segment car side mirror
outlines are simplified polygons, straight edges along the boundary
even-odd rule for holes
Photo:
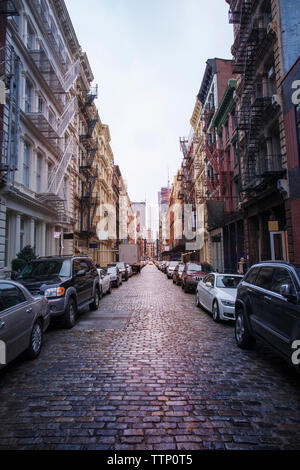
[[[205,282],[205,285],[208,287],[213,287],[212,283],[210,282]]]
[[[285,284],[280,287],[280,294],[287,299],[292,302],[297,302],[298,298],[296,294],[291,291],[291,289],[290,285],[286,284]]]
[[[87,272],[83,269],[81,270],[80,270],[76,273],[76,277],[84,277],[86,273]]]

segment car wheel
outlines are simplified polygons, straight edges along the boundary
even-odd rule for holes
[[[101,298],[102,298],[102,292],[99,291],[99,288],[96,288],[93,302],[89,305],[90,310],[98,310]]]
[[[65,310],[64,317],[64,327],[67,329],[71,329],[75,325],[76,317],[76,310],[75,303],[73,299],[70,299],[68,304]]]
[[[111,283],[110,283],[108,291],[108,294],[112,294],[111,293],[112,288]]]
[[[40,321],[36,321],[33,326],[30,338],[30,343],[28,348],[26,351],[26,355],[28,359],[35,359],[40,353],[42,346],[43,334],[43,330],[42,325]]]
[[[186,285],[184,285],[184,292],[187,293],[188,293],[188,289]]]
[[[214,300],[212,310],[212,315],[213,319],[216,323],[220,322],[220,318],[218,302]]]
[[[242,349],[249,349],[254,345],[255,341],[255,340],[251,335],[246,321],[245,316],[242,310],[237,311],[237,312],[235,324],[235,336],[237,345]]]

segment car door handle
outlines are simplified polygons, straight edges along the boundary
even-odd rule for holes
[[[32,308],[28,308],[27,310],[26,308],[26,313],[31,313],[32,312]]]
[[[1,321],[3,322],[0,322],[0,329],[1,329],[5,326],[5,322]]]

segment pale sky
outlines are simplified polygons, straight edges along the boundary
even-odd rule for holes
[[[179,137],[188,135],[190,128],[190,119],[208,58],[231,58],[230,48],[233,42],[233,29],[228,20],[228,4],[222,0],[65,0],[77,36],[82,48],[87,54],[95,79],[94,84],[98,83],[99,97],[96,102],[102,122],[109,125],[111,136],[111,145],[115,159],[128,186],[128,192],[132,201],[146,201],[157,204],[157,194],[162,186],[167,186],[169,173],[170,185],[180,165],[182,157],[179,146]]]

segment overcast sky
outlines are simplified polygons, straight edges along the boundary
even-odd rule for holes
[[[179,148],[179,137],[188,135],[190,127],[189,123],[208,57],[231,58],[230,49],[233,42],[232,26],[228,22],[228,6],[224,0],[111,0],[65,0],[72,21],[80,44],[87,54],[99,91],[99,97],[96,102],[102,122],[109,125],[111,134],[111,145],[115,159],[128,186],[129,195],[132,201],[144,201],[157,203],[157,194],[160,187],[168,185],[168,172],[171,184],[181,161],[182,156]]]

